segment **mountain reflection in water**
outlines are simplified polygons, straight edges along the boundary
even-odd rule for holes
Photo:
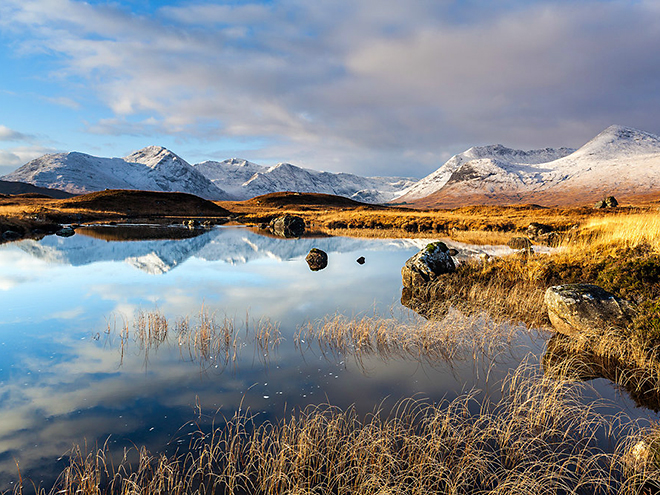
[[[63,464],[57,460],[74,443],[103,444],[120,453],[125,445],[144,445],[154,453],[188,446],[190,429],[205,428],[240,409],[248,409],[262,421],[280,419],[293,409],[328,402],[344,409],[354,403],[361,415],[405,397],[427,397],[432,401],[452,398],[475,387],[497,400],[502,378],[530,352],[539,361],[546,337],[535,338],[518,331],[509,352],[495,346],[497,359],[476,364],[466,339],[479,334],[479,320],[456,336],[456,344],[434,343],[432,359],[419,359],[414,343],[390,343],[386,356],[379,355],[380,340],[358,350],[351,338],[328,348],[318,338],[319,323],[339,313],[358,321],[364,316],[410,319],[415,316],[399,305],[402,264],[429,240],[382,240],[339,238],[280,239],[261,236],[243,227],[220,227],[190,238],[120,242],[79,235],[64,239],[54,236],[0,246],[0,416],[0,489],[9,489],[18,476],[14,459],[18,460],[22,475],[48,486]],[[329,254],[328,268],[311,273],[304,258],[313,246]],[[134,324],[140,314],[159,313],[167,320],[167,333],[161,323]],[[478,247],[457,246],[461,257],[479,255]],[[484,248],[489,254],[506,253],[508,248]],[[368,260],[363,266],[355,262],[362,255]],[[462,358],[442,361],[445,354]],[[215,329],[204,315],[215,320]]]

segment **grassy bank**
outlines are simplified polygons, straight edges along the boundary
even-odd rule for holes
[[[142,448],[115,459],[104,449],[86,453],[77,447],[68,453],[69,464],[50,493],[112,494],[145,493],[319,494],[450,493],[456,494],[521,493],[532,494],[563,493],[605,493],[630,494],[644,493],[641,488],[658,480],[656,468],[631,454],[640,439],[626,436],[617,422],[584,405],[574,388],[564,381],[547,379],[521,366],[503,386],[503,398],[494,404],[472,392],[451,401],[438,403],[405,400],[389,411],[378,410],[364,418],[352,411],[322,405],[295,412],[275,423],[263,423],[248,411],[217,422],[224,424],[210,432],[201,430],[190,440],[190,453],[170,456],[151,454]],[[614,442],[614,450],[608,454],[598,447],[598,437]],[[127,461],[132,454],[138,462]]]

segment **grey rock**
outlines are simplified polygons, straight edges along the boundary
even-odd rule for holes
[[[419,252],[407,260],[401,271],[402,275],[402,280],[404,287],[415,288],[423,285],[433,280],[442,274],[454,272],[456,268],[445,244],[441,242],[435,242],[429,244]]]
[[[287,214],[276,218],[272,219],[269,225],[272,233],[279,236],[288,238],[299,237],[303,235],[305,231],[305,221],[300,217]]]
[[[614,196],[609,196],[604,199],[604,200],[606,207],[611,208],[617,207],[618,206],[618,202]]]
[[[309,252],[305,259],[311,271],[318,271],[323,269],[327,267],[328,261],[328,257],[326,252],[317,248],[312,248]]]
[[[75,234],[75,230],[73,228],[69,227],[63,227],[55,233],[57,234],[55,235],[62,237],[70,237],[74,235]]]
[[[553,232],[554,228],[548,225],[536,222],[533,222],[528,225],[526,233],[529,238],[533,238],[547,234]]]
[[[630,324],[634,315],[634,309],[629,302],[619,298],[598,286],[590,284],[568,284],[547,288],[544,299],[547,307],[550,320],[556,331],[570,336],[585,335],[601,335],[612,329],[622,329]]]

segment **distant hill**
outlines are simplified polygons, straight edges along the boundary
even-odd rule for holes
[[[400,195],[402,191],[414,183],[413,179],[397,177],[364,177],[352,174],[321,172],[296,166],[289,163],[280,163],[271,167],[264,167],[245,160],[231,159],[220,162],[207,161],[192,166],[239,201],[274,192],[290,191],[305,193],[316,193],[347,197],[363,203],[385,203]]]
[[[227,216],[231,213],[224,208],[212,202],[190,194],[182,193],[170,193],[151,191],[125,190],[108,190],[77,196],[57,202],[57,207],[62,210],[90,210],[96,212],[110,212],[133,217],[142,216],[166,215],[181,216]]]
[[[408,189],[396,202],[407,202],[420,207],[452,207],[470,204],[511,204],[534,203],[546,205],[574,205],[594,202],[607,195],[614,195],[619,198],[652,196],[660,193],[660,138],[650,133],[623,126],[611,126],[577,150],[565,149],[549,149],[526,152],[506,148],[500,145],[470,149],[453,157],[435,172]]]
[[[369,204],[356,201],[349,198],[334,195],[314,193],[277,192],[259,196],[251,199],[247,203],[270,207],[289,206],[295,205],[300,206],[316,206],[339,207],[365,207],[370,206],[374,209],[374,206]]]
[[[37,194],[47,196],[56,199],[65,199],[73,196],[73,194],[63,191],[55,189],[44,188],[21,182],[12,182],[0,180],[0,194],[16,195],[21,194]]]

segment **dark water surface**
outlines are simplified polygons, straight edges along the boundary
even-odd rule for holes
[[[10,488],[17,475],[16,461],[23,475],[48,486],[64,462],[57,459],[75,444],[123,446],[144,444],[152,453],[187,445],[190,432],[248,408],[262,419],[278,420],[293,409],[326,402],[344,408],[354,403],[360,413],[369,413],[381,404],[392,406],[398,399],[416,396],[438,401],[477,387],[497,400],[502,378],[530,352],[536,364],[549,335],[523,336],[494,362],[468,359],[436,363],[410,357],[368,355],[359,361],[349,354],[323,352],[311,342],[296,343],[295,332],[301,325],[333,314],[394,316],[405,320],[416,317],[398,303],[401,293],[401,265],[429,241],[328,238],[289,240],[262,236],[244,228],[226,226],[186,239],[131,241],[114,241],[107,233],[61,238],[54,236],[0,246],[0,489]],[[237,328],[229,354],[192,352],[175,332],[176,320],[187,317],[191,326],[199,325],[201,311],[219,324],[229,322]],[[132,324],[139,312],[160,311],[168,320],[168,334],[146,341],[137,337]],[[263,349],[244,331],[245,321],[252,331],[267,319],[281,334],[279,345]],[[637,408],[614,388],[602,382],[598,393],[617,402],[628,413],[656,417]],[[303,259],[312,246],[329,253],[328,268],[312,273]],[[121,334],[125,322],[131,328],[128,336]],[[367,259],[363,266],[355,262],[361,255]]]

